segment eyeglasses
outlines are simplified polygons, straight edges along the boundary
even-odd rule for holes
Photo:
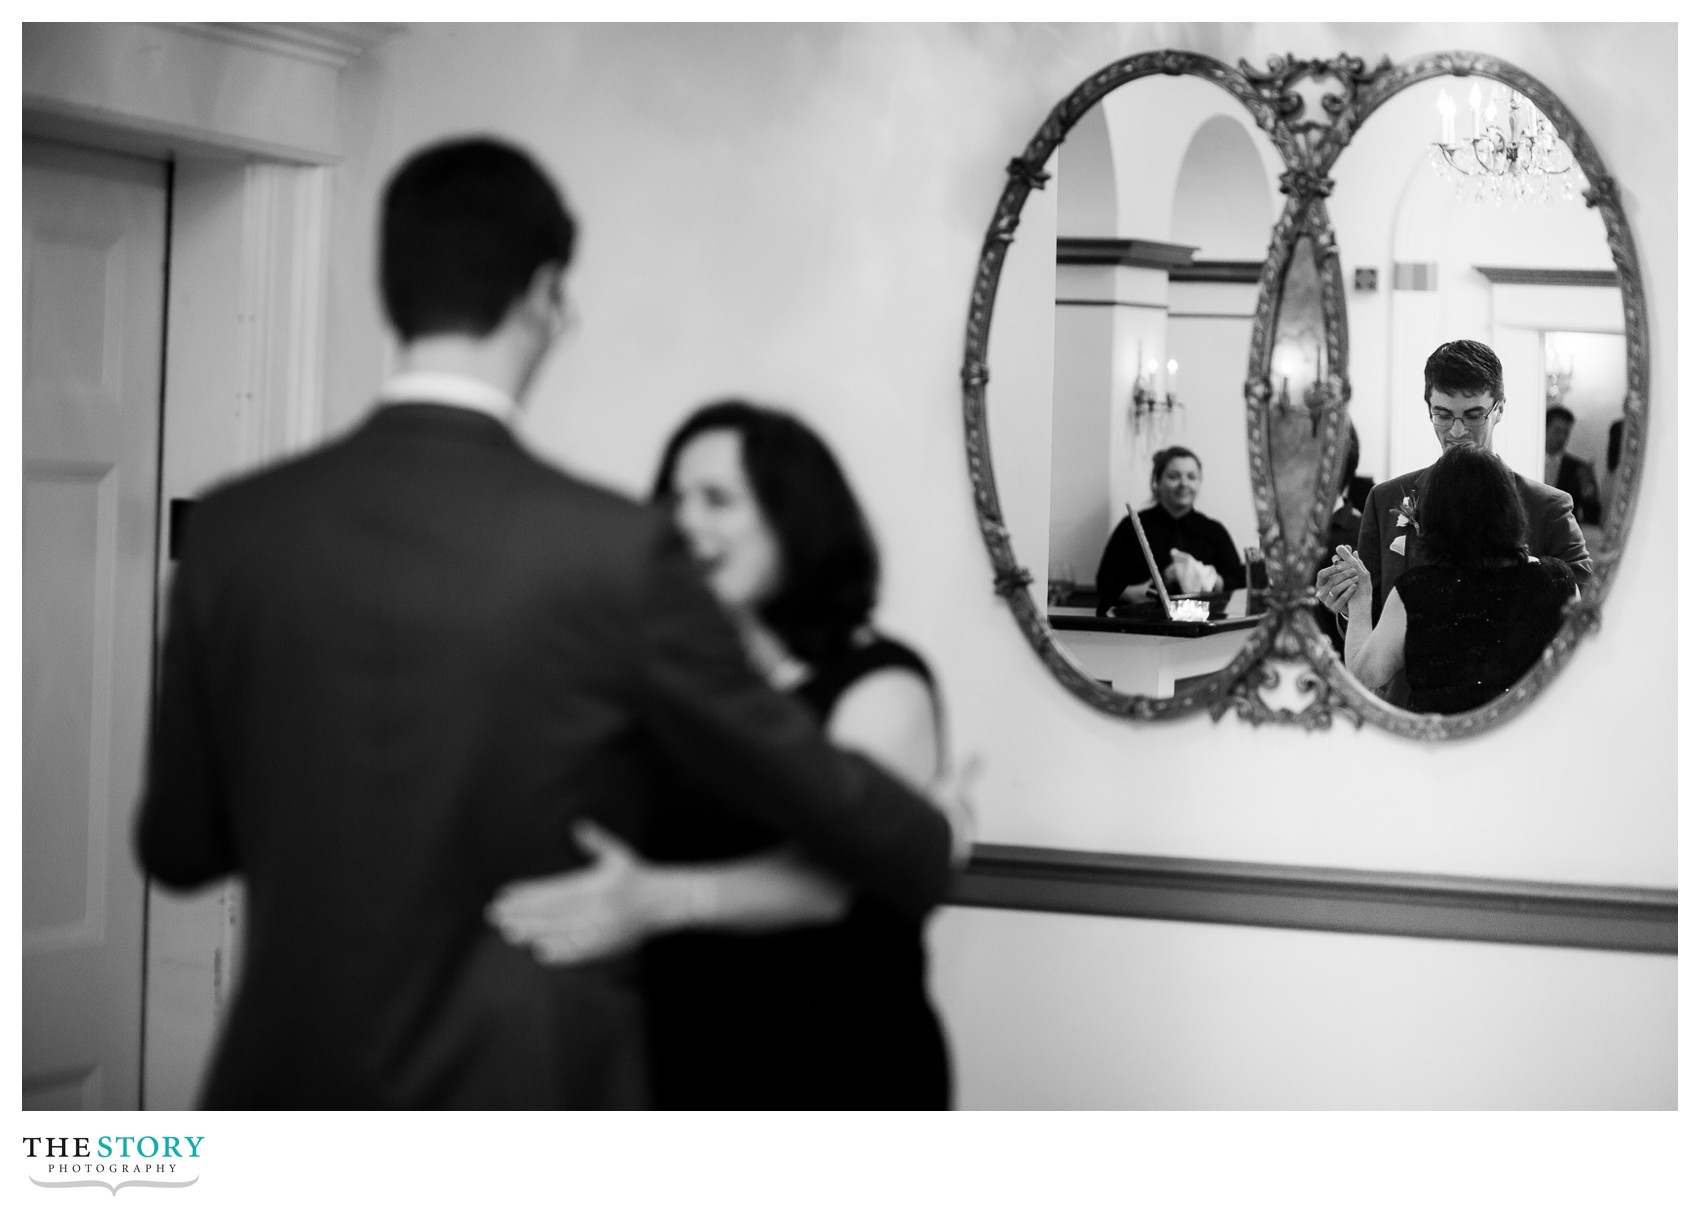
[[[1500,406],[1497,403],[1490,408],[1472,408],[1461,414],[1455,414],[1444,408],[1430,407],[1429,412],[1434,427],[1441,432],[1449,431],[1455,423],[1461,422],[1467,430],[1480,430]]]

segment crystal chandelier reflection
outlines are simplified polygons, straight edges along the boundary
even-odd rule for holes
[[[1546,406],[1551,407],[1562,406],[1571,389],[1574,378],[1574,354],[1559,334],[1547,333],[1544,340],[1544,354],[1546,385]]]
[[[1495,82],[1484,97],[1480,82],[1472,82],[1468,99],[1472,134],[1466,139],[1457,138],[1457,107],[1448,91],[1441,91],[1436,103],[1441,125],[1441,140],[1429,145],[1429,160],[1439,176],[1456,182],[1456,197],[1493,202],[1496,207],[1537,201],[1550,206],[1556,184],[1559,196],[1567,202],[1575,197],[1581,177],[1571,153],[1552,125],[1528,97]]]

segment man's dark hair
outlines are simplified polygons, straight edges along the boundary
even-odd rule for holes
[[[1492,402],[1499,403],[1504,401],[1503,372],[1500,361],[1491,348],[1477,341],[1461,339],[1442,344],[1429,357],[1424,368],[1424,398],[1427,403],[1435,389],[1457,396],[1489,395]]]
[[[405,342],[433,334],[489,335],[529,286],[540,266],[570,264],[577,228],[554,186],[530,157],[513,146],[488,138],[466,138],[432,145],[414,154],[392,176],[383,193],[380,240],[380,281],[382,298],[390,324]]]
[[[1545,422],[1548,426],[1556,417],[1564,420],[1573,427],[1576,421],[1576,416],[1573,411],[1562,405],[1554,405],[1547,409],[1545,415]]]
[[[1513,473],[1496,455],[1468,444],[1447,448],[1428,471],[1421,491],[1418,515],[1422,546],[1431,563],[1464,568],[1484,568],[1527,557],[1527,519]]]
[[[780,589],[758,612],[797,658],[813,664],[838,656],[851,646],[854,632],[867,621],[876,600],[879,568],[877,551],[863,513],[836,459],[820,437],[791,415],[734,398],[711,403],[692,414],[667,441],[651,494],[663,505],[672,499],[678,457],[691,440],[708,432],[728,431],[740,435],[742,464],[762,513],[776,536],[781,554]]]

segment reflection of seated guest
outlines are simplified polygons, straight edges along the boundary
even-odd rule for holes
[[[1175,445],[1154,455],[1151,487],[1157,502],[1138,514],[1155,558],[1165,561],[1162,574],[1171,590],[1186,593],[1225,593],[1245,586],[1245,568],[1225,527],[1192,508],[1202,479],[1200,460],[1191,450]],[[1140,601],[1154,593],[1150,588],[1138,593],[1138,587],[1150,585],[1151,573],[1130,520],[1123,518],[1113,530],[1105,548],[1097,574],[1097,614],[1104,615],[1118,600]]]
[[[1356,473],[1360,455],[1360,442],[1355,426],[1348,421],[1347,442],[1339,481],[1340,489],[1330,521],[1327,539],[1317,571],[1331,564],[1334,551],[1342,544],[1350,546],[1356,543],[1360,530],[1362,515],[1361,501],[1366,497],[1372,482],[1359,493],[1360,481],[1368,481],[1369,477],[1358,477]],[[1320,603],[1314,608],[1318,626],[1333,645],[1337,654],[1344,654],[1344,627],[1336,625],[1336,615]]]
[[[1576,515],[1583,524],[1598,525],[1601,513],[1601,496],[1592,462],[1569,454],[1565,448],[1575,423],[1575,413],[1562,406],[1553,406],[1546,410],[1546,461],[1544,482],[1569,494],[1573,501]]]
[[[1336,548],[1340,561],[1353,575],[1345,662],[1352,673],[1369,686],[1382,686],[1402,669],[1410,688],[1409,706],[1413,711],[1455,713],[1480,707],[1507,691],[1538,659],[1561,625],[1563,607],[1577,595],[1574,574],[1562,559],[1529,555],[1526,517],[1513,473],[1492,453],[1465,444],[1448,449],[1430,469],[1417,520],[1429,562],[1401,573],[1388,595],[1378,623],[1369,623],[1373,589],[1369,570],[1346,544]]]
[[[1601,496],[1602,518],[1609,517],[1618,486],[1618,475],[1621,458],[1624,426],[1624,421],[1620,418],[1609,425],[1606,455],[1606,470]]]

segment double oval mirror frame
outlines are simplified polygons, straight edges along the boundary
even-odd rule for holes
[[[1264,71],[1188,52],[1154,51],[1123,58],[1092,75],[1053,109],[1021,155],[1008,164],[1008,179],[985,238],[970,303],[962,377],[968,461],[981,531],[994,565],[994,590],[1006,599],[1025,636],[1046,666],[1073,694],[1108,714],[1143,720],[1172,718],[1207,709],[1215,720],[1232,708],[1245,720],[1328,728],[1336,715],[1414,738],[1443,739],[1480,733],[1517,713],[1557,675],[1582,637],[1596,628],[1624,545],[1640,475],[1647,420],[1649,350],[1643,291],[1634,245],[1615,184],[1586,133],[1563,103],[1534,77],[1492,56],[1456,51],[1367,67],[1362,59],[1343,55],[1329,61],[1273,57]],[[1345,452],[1350,387],[1344,282],[1326,201],[1332,190],[1331,168],[1366,119],[1397,92],[1447,74],[1495,80],[1528,98],[1550,120],[1587,182],[1583,200],[1602,217],[1622,299],[1627,386],[1618,479],[1593,558],[1595,572],[1540,659],[1507,693],[1477,709],[1453,715],[1418,715],[1382,701],[1348,674],[1314,617],[1313,571],[1321,557]],[[1252,495],[1269,579],[1266,612],[1227,666],[1166,699],[1120,692],[1087,673],[1058,643],[1032,573],[1017,560],[996,494],[986,404],[992,310],[1003,264],[1029,195],[1048,181],[1047,164],[1079,119],[1119,86],[1154,75],[1199,77],[1232,94],[1270,138],[1284,165],[1279,188],[1286,198],[1260,275],[1244,388]],[[1322,446],[1301,534],[1287,531],[1270,454],[1274,416],[1271,366],[1282,291],[1295,255],[1314,257],[1327,345],[1319,434]],[[1283,668],[1294,674],[1298,706],[1273,705],[1265,695],[1281,685]]]

